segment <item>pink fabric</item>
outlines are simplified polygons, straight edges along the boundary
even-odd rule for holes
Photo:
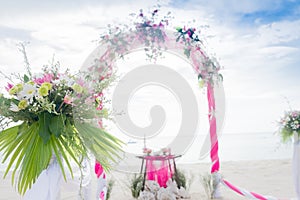
[[[239,188],[233,185],[227,181],[225,180],[222,181],[229,187],[229,188],[243,196],[245,195],[240,191],[240,190]],[[257,194],[253,192],[250,192],[254,197],[260,200],[268,200],[268,199],[261,195]]]
[[[102,165],[97,161],[96,160],[95,167],[95,173],[97,176],[98,179],[102,174],[104,170],[103,169]]]
[[[211,148],[210,155],[212,163],[211,173],[213,173],[219,171],[220,166],[218,152],[218,140],[216,126],[216,118],[214,114],[215,110],[215,106],[214,91],[212,86],[209,82],[207,88],[207,95],[209,107],[209,116],[210,130]]]
[[[156,170],[154,165],[153,160],[147,160],[146,162],[146,166],[147,172],[146,170],[147,176],[147,180],[155,180],[155,178]]]
[[[157,174],[157,180],[158,184],[162,187],[166,187],[167,180],[170,178],[169,175],[169,173],[168,166],[167,166],[165,161],[162,161],[160,169],[158,169]]]
[[[99,198],[102,200],[104,200],[105,195],[104,191],[101,191]]]
[[[145,157],[146,161],[146,169],[147,177],[146,175],[147,180],[150,180],[157,181],[157,183],[161,186],[159,187],[164,187],[168,186],[166,184],[169,178],[172,178],[173,172],[172,168],[170,169],[167,161],[168,159],[172,159],[174,157],[172,156],[147,156]]]

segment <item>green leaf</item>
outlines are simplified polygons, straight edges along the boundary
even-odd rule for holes
[[[110,161],[116,162],[116,158],[120,158],[119,153],[120,152],[122,152],[121,148],[122,142],[118,139],[106,132],[102,129],[100,129],[90,124],[84,123],[76,123],[76,127],[78,131],[78,132],[83,139],[84,143],[87,147],[94,155],[96,158],[102,165],[105,170],[110,170]]]
[[[182,32],[182,28],[180,27],[176,27],[175,29],[177,30],[175,31]]]
[[[29,78],[25,73],[23,79],[25,83],[29,82],[30,79]]]
[[[190,56],[190,54],[191,50],[189,49],[184,49],[184,53],[187,57],[188,59]]]
[[[49,140],[51,135],[51,133],[49,127],[50,122],[51,118],[51,117],[50,113],[46,112],[44,112],[39,115],[39,131],[38,131],[41,138],[43,139],[45,145]]]
[[[39,122],[35,122],[28,126],[25,122],[16,126],[5,130],[1,132],[0,136],[1,142],[1,149],[4,153],[4,157],[3,162],[9,158],[10,158],[4,175],[5,178],[13,166],[12,175],[12,182],[14,185],[15,178],[15,174],[18,173],[18,182],[17,187],[20,194],[24,194],[28,188],[30,188],[42,171],[48,166],[50,159],[52,155],[51,147],[48,142],[48,144],[44,144],[43,139],[38,135],[39,126]]]
[[[49,129],[51,133],[55,135],[55,137],[59,137],[62,133],[64,129],[65,119],[66,117],[64,115],[61,115],[57,116],[53,116],[50,120],[49,125]]]
[[[204,77],[201,76],[203,75],[199,73],[198,76],[198,80],[200,80]]]

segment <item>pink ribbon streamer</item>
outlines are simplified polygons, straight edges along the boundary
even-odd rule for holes
[[[98,191],[101,193],[98,193],[99,197],[100,200],[104,200],[105,199],[107,190],[106,185],[106,175],[103,168],[101,164],[96,159],[95,168],[95,173],[98,179],[102,184],[100,184],[100,187]]]
[[[245,191],[246,192],[251,195],[252,200],[253,198],[261,200],[274,200],[278,198],[270,197],[266,197],[262,195],[252,192],[249,192],[239,188],[235,186],[227,181],[223,179],[222,182],[223,184],[232,190],[239,194],[243,196],[249,197],[250,199],[249,195],[247,196],[245,195]]]
[[[96,160],[95,167],[95,173],[97,176],[98,179],[102,174],[104,170],[103,169],[102,165],[97,161]]]
[[[214,91],[212,85],[208,82],[207,89],[207,94],[209,109],[209,113],[208,118],[209,116],[210,130],[211,148],[210,155],[212,163],[211,173],[218,172],[220,167],[218,152],[218,143],[217,130],[215,112],[215,106]],[[239,188],[233,185],[227,181],[222,179],[222,183],[229,188],[237,193],[241,195],[252,199],[265,200],[272,200],[277,199],[272,197],[269,198],[259,194],[253,192],[249,192],[245,190]]]
[[[217,135],[216,118],[214,114],[215,110],[215,106],[214,91],[212,86],[211,83],[208,83],[207,88],[207,96],[209,109],[209,113],[208,118],[209,116],[210,130],[211,148],[210,155],[212,163],[211,173],[218,172],[220,167],[218,152],[218,139]]]

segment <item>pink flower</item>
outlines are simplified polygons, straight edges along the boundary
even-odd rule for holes
[[[71,105],[72,105],[72,101],[73,101],[72,97],[68,96],[70,95],[65,95],[64,99],[64,103]]]
[[[49,82],[50,84],[51,80],[52,82],[53,76],[52,74],[43,74],[45,75],[41,78],[38,78],[34,79],[34,81],[35,83],[40,85],[44,83],[45,82]]]
[[[8,91],[15,85],[13,85],[9,83],[6,84],[8,85],[4,88]]]
[[[103,93],[101,92],[97,93],[99,94],[95,94],[95,98],[102,98],[103,97]]]
[[[103,108],[102,102],[100,102],[97,107],[96,110],[102,110]]]
[[[151,149],[147,148],[143,148],[143,153],[149,154],[153,151]]]
[[[103,128],[103,123],[101,119],[99,121],[98,119],[98,124],[100,128]]]
[[[79,79],[78,81],[77,79],[77,84],[78,84],[83,87],[84,87],[85,83],[83,79]]]

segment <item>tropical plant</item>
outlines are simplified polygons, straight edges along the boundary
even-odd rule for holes
[[[79,72],[74,75],[70,74],[68,70],[63,73],[59,72],[59,62],[54,62],[49,66],[43,66],[43,74],[32,74],[28,63],[24,45],[20,45],[24,54],[27,72],[24,75],[4,76],[10,80],[6,88],[7,94],[0,94],[0,152],[4,154],[3,162],[8,162],[4,177],[7,176],[8,172],[12,169],[12,179],[13,185],[17,178],[18,191],[23,194],[29,189],[36,180],[42,171],[48,167],[55,158],[59,165],[66,181],[66,175],[64,165],[65,162],[72,175],[72,168],[69,160],[72,159],[80,166],[80,159],[89,152],[93,153],[97,160],[100,161],[105,170],[109,170],[111,161],[115,161],[121,148],[122,142],[96,124],[104,118],[108,119],[110,114],[108,109],[104,106],[109,102],[104,97],[103,92],[113,81],[114,77],[108,69],[100,68],[96,65],[91,66],[88,71]]]

